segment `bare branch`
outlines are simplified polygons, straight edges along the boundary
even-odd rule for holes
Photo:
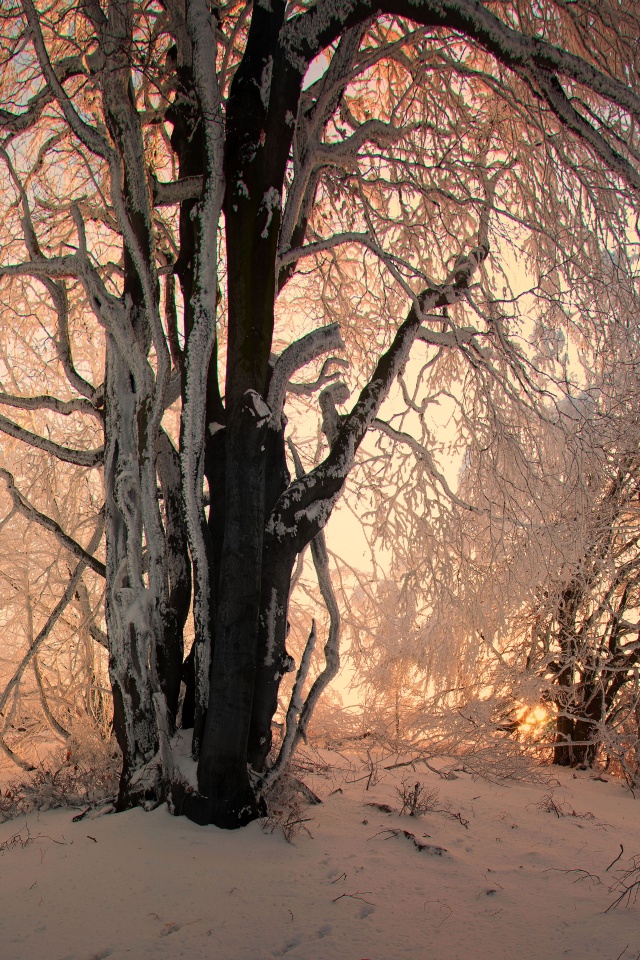
[[[5,433],[31,446],[42,450],[54,456],[58,459],[76,465],[91,468],[102,464],[104,453],[104,448],[84,451],[72,449],[39,436],[18,425],[4,416],[0,414],[0,431]]]
[[[267,404],[271,411],[271,418],[270,422],[273,427],[279,427],[287,390],[290,379],[297,370],[328,351],[344,349],[344,344],[340,332],[339,324],[334,323],[313,331],[287,347],[277,359],[273,369],[267,399]]]
[[[451,489],[445,477],[438,469],[429,450],[422,445],[413,437],[405,432],[397,430],[385,421],[376,418],[373,422],[372,426],[387,436],[395,442],[409,447],[418,459],[424,461],[433,477],[437,480],[449,499],[465,510],[478,513],[485,512],[458,497]]]
[[[75,540],[63,531],[56,521],[37,510],[16,488],[13,475],[6,469],[0,467],[0,477],[5,481],[8,493],[11,497],[15,510],[22,514],[25,518],[38,524],[53,534],[62,545],[79,559],[83,561],[102,578],[106,578],[106,570],[105,565],[90,554]]]
[[[44,625],[30,645],[0,697],[0,714],[1,716],[10,697],[19,684],[24,673],[32,659],[51,632],[59,619],[73,598],[87,565],[86,560],[81,559],[73,572],[61,598],[47,619]],[[97,525],[89,544],[89,551],[92,552],[98,548],[104,528],[104,514],[101,510]]]
[[[154,175],[151,185],[154,206],[170,206],[179,204],[190,199],[198,199],[202,196],[203,188],[203,178],[198,176],[185,177],[173,182],[160,182]]]

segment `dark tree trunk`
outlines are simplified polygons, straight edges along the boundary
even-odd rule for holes
[[[277,580],[279,617],[282,622],[275,667],[271,669],[268,695],[263,688],[266,656],[260,634],[269,598],[263,598],[263,560],[265,519],[289,481],[285,460],[283,431],[277,423],[269,427],[270,412],[265,403],[269,382],[276,290],[275,268],[284,177],[293,132],[285,116],[295,116],[303,78],[277,44],[285,13],[283,0],[274,0],[270,7],[254,6],[245,55],[234,76],[227,105],[225,161],[226,189],[224,205],[227,249],[228,333],[225,409],[218,400],[217,379],[210,375],[207,412],[211,428],[206,439],[205,469],[210,495],[208,526],[212,618],[210,638],[211,667],[208,709],[202,723],[198,779],[199,797],[186,798],[185,813],[197,821],[235,828],[259,815],[260,809],[247,770],[250,739],[269,749],[271,719],[277,705],[276,672],[282,669],[290,575],[296,548],[281,570],[266,575]]]
[[[555,765],[566,766],[571,766],[573,762],[573,729],[574,723],[571,718],[563,715],[559,715],[556,722],[556,735],[554,747],[553,762]]]
[[[268,428],[268,409],[255,393],[249,392],[233,407],[227,430],[226,457],[226,518],[216,624],[216,642],[213,650],[210,695],[198,770],[198,797],[186,798],[185,811],[191,819],[228,828],[242,826],[261,813],[248,775],[247,747],[256,673],[256,638],[260,606],[260,580],[264,518],[264,454],[265,434]]]

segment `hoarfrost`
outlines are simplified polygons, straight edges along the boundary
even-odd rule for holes
[[[273,67],[273,57],[269,55],[262,72],[260,88],[260,95],[263,106],[266,112],[268,109],[270,96]]]
[[[256,392],[252,390],[248,390],[246,396],[251,401],[253,408],[253,412],[257,417],[259,423],[271,418],[271,409],[260,395]]]
[[[249,199],[250,195],[247,186],[242,179],[238,179],[236,186],[237,191],[240,195],[245,197],[245,198]]]
[[[275,533],[278,539],[282,539],[288,532],[294,532],[289,530],[285,524],[281,520],[274,523],[270,522],[267,527],[267,533]]]
[[[300,49],[316,49],[320,46],[319,39],[322,33],[328,29],[336,19],[343,23],[353,11],[354,4],[348,0],[331,0],[331,2],[316,4],[313,10],[313,16],[305,15],[296,17],[285,23],[280,34],[281,43],[292,66],[302,74],[306,74],[309,64],[306,58],[299,53]]]
[[[208,424],[208,429],[210,436],[214,436],[218,432],[223,429],[224,429],[224,425],[216,422],[212,422]]]
[[[275,631],[276,625],[276,619],[278,611],[277,596],[277,591],[272,587],[271,598],[267,612],[267,650],[264,661],[264,666],[270,666],[274,664]]]
[[[281,197],[279,192],[276,188],[272,186],[265,192],[260,209],[264,208],[267,212],[267,221],[261,235],[261,239],[267,239],[270,227],[273,217],[273,211],[281,208]]]

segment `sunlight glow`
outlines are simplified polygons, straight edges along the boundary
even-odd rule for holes
[[[542,734],[549,721],[550,715],[550,711],[545,707],[540,704],[534,706],[528,705],[523,705],[517,710],[518,726],[519,733],[528,738],[537,738]]]

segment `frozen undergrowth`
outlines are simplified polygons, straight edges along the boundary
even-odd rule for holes
[[[31,771],[5,777],[4,783],[0,782],[0,821],[5,821],[36,811],[41,812],[60,807],[86,808],[96,806],[115,797],[118,784],[121,762],[119,750],[114,741],[104,741],[95,730],[83,724],[75,729],[64,747],[54,750],[44,759],[38,762]]]

